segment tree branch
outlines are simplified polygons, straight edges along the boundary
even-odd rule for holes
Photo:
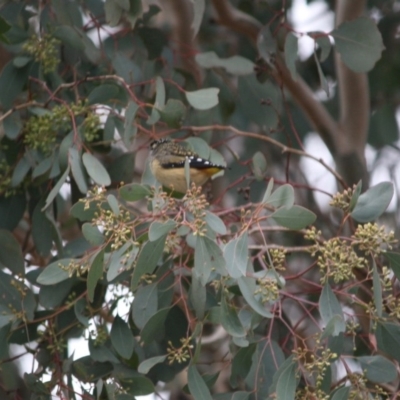
[[[330,151],[336,162],[339,171],[348,184],[357,183],[361,177],[366,188],[368,177],[363,153],[366,139],[368,119],[368,93],[366,77],[361,74],[357,74],[349,70],[342,63],[338,79],[340,84],[339,89],[342,94],[347,93],[343,103],[341,97],[341,120],[340,124],[333,118],[322,104],[316,100],[312,91],[304,81],[299,77],[294,81],[282,58],[278,54],[276,68],[272,73],[278,84],[286,88],[308,118],[314,129],[318,132]],[[255,46],[259,31],[262,26],[259,21],[244,13],[233,8],[228,0],[211,0],[218,15],[218,22],[234,31],[246,36]],[[344,0],[339,0],[341,14],[337,21],[354,18],[360,14],[366,0],[355,0],[351,2]],[[360,111],[358,95],[363,97]],[[356,7],[353,3],[357,3]]]
[[[346,169],[352,169],[358,175],[358,179],[362,178],[364,190],[368,183],[368,179],[364,154],[365,145],[367,141],[370,107],[368,81],[366,73],[357,73],[349,69],[341,60],[340,55],[336,53],[335,58],[340,108],[340,128],[338,132],[337,146],[338,156],[336,161],[339,171]],[[352,20],[362,15],[366,6],[366,0],[337,0],[336,5],[336,26],[346,21]]]

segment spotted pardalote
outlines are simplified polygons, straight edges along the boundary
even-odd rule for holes
[[[204,159],[194,152],[188,149],[183,145],[165,137],[164,139],[153,141],[150,146],[151,150],[150,155],[150,167],[153,174],[157,180],[164,186],[178,192],[183,193],[187,192],[187,182],[185,170],[185,162],[188,161],[190,181],[199,186],[203,185],[209,178],[227,167],[212,163],[211,161]]]

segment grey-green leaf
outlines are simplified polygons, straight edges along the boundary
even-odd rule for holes
[[[246,275],[248,260],[248,235],[246,231],[236,238],[227,243],[224,249],[224,257],[226,261],[227,268],[229,273],[232,278],[238,278]]]
[[[315,222],[316,218],[315,214],[309,210],[301,206],[294,205],[293,207],[289,208],[283,207],[278,209],[271,215],[278,224],[289,229],[296,230],[300,230],[306,227]]]
[[[356,72],[369,72],[380,58],[384,47],[381,35],[375,23],[370,18],[360,17],[360,18],[343,23],[330,34],[334,37],[337,50],[340,54],[343,62],[351,69]]]
[[[226,275],[226,266],[225,261],[220,248],[216,243],[207,237],[198,235],[196,239],[196,245],[194,263],[193,273],[199,278],[203,286],[207,284],[209,277],[213,269],[217,272],[222,275]]]
[[[192,107],[198,110],[207,110],[216,106],[219,102],[218,95],[220,88],[208,88],[206,89],[201,89],[194,91],[185,91],[185,93],[187,100]]]
[[[335,336],[339,335],[341,332],[345,332],[346,326],[345,322],[342,308],[340,304],[332,290],[329,285],[330,284],[325,284],[320,297],[319,304],[319,308],[322,319],[326,326],[334,317],[334,329],[332,335]]]
[[[228,232],[227,231],[226,227],[223,221],[216,215],[207,210],[206,213],[205,220],[207,224],[214,232],[218,234],[224,235]]]
[[[380,278],[374,258],[373,261],[373,293],[374,303],[378,317],[382,317],[383,307],[383,303],[382,288]]]
[[[72,262],[76,260],[69,258],[64,258],[66,259],[61,259],[51,263],[40,274],[37,279],[37,283],[44,285],[52,285],[63,281],[69,278],[69,272],[62,267],[66,267]]]
[[[261,180],[264,179],[264,176],[267,169],[267,162],[265,157],[263,153],[259,151],[257,151],[252,158],[252,166],[254,174],[257,180]]]
[[[191,394],[195,400],[212,400],[212,397],[210,391],[207,386],[204,380],[199,373],[194,365],[190,365],[188,371],[188,386]]]
[[[138,328],[142,329],[153,315],[157,312],[158,308],[158,295],[157,286],[155,283],[149,284],[151,285],[140,286],[135,294],[134,300],[132,304],[132,318]]]
[[[171,231],[177,226],[176,222],[170,219],[169,219],[164,222],[154,221],[150,224],[148,235],[149,233],[149,239],[150,241],[154,241],[158,239],[162,236],[166,235]]]
[[[145,274],[151,274],[155,270],[158,261],[162,255],[164,248],[166,238],[166,234],[156,240],[147,242],[144,244],[141,250],[132,276],[131,287],[132,291],[136,289],[140,281],[141,277]]]
[[[114,319],[111,330],[110,335],[111,341],[113,346],[120,356],[126,359],[130,358],[133,352],[134,346],[134,338],[132,333],[127,323],[123,320],[117,315]]]
[[[69,165],[63,174],[54,186],[47,197],[46,200],[45,206],[43,207],[42,211],[46,209],[53,201],[58,194],[62,186],[65,182],[68,175],[70,171]]]
[[[103,244],[105,239],[103,235],[99,230],[97,226],[94,226],[90,223],[87,222],[83,224],[82,228],[82,232],[84,236],[92,245],[97,246]]]
[[[284,184],[276,189],[269,197],[266,201],[268,205],[277,208],[282,207],[291,208],[294,204],[294,190],[292,185],[288,184]]]
[[[147,196],[151,195],[152,193],[149,186],[141,184],[133,183],[132,184],[128,184],[123,186],[119,189],[119,193],[122,198],[127,201],[137,201],[143,199]]]
[[[356,221],[363,223],[372,221],[378,218],[387,208],[390,203],[394,193],[393,183],[389,182],[382,182],[370,188],[364,193],[360,195],[351,215]]]
[[[383,383],[390,382],[395,380],[397,376],[397,371],[395,365],[390,361],[386,358],[380,355],[375,355],[373,356],[366,356],[358,357],[357,359],[360,363],[362,369],[365,373],[367,379],[372,382],[379,383]]]
[[[151,368],[160,363],[164,362],[167,356],[165,355],[161,355],[163,356],[158,356],[152,357],[141,362],[138,367],[138,372],[142,374],[147,374],[150,370]]]
[[[234,337],[243,337],[247,334],[241,323],[238,316],[236,311],[227,302],[225,296],[222,296],[220,311],[220,320],[223,327],[227,332],[230,335]]]
[[[95,291],[98,281],[102,278],[103,274],[104,262],[104,250],[100,250],[94,257],[88,273],[87,282],[88,298],[90,302],[93,302]]]
[[[195,58],[196,62],[203,68],[223,68],[229,73],[233,75],[246,75],[250,74],[254,72],[254,63],[251,61],[241,56],[236,55],[228,58],[220,58],[213,50],[208,52],[196,54]]]
[[[83,153],[82,160],[87,172],[96,184],[103,186],[110,186],[111,182],[110,176],[105,168],[98,159],[89,153]]]
[[[8,268],[11,271],[16,274],[23,276],[25,272],[24,267],[24,260],[20,245],[13,235],[8,230],[0,229],[0,266]]]
[[[254,278],[240,277],[237,281],[238,285],[243,296],[246,301],[254,311],[258,314],[267,318],[272,318],[273,314],[266,308],[266,306],[258,301],[257,300],[254,295],[258,287],[257,286]]]

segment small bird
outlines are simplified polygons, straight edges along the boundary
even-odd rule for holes
[[[190,170],[190,182],[194,182],[197,187],[203,185],[209,178],[222,170],[226,169],[226,166],[215,164],[208,160],[202,158],[194,152],[189,150],[183,145],[168,138],[158,140],[154,141],[150,144],[151,151],[150,154],[150,167],[153,174],[158,181],[164,186],[180,193],[186,193],[187,189],[187,183],[185,171],[185,163],[187,159]]]

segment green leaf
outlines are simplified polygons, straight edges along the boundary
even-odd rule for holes
[[[296,80],[297,78],[296,65],[295,65],[297,57],[298,51],[298,38],[291,32],[289,32],[286,36],[285,42],[284,53],[286,65],[290,72],[293,79]]]
[[[213,400],[209,389],[206,384],[204,380],[199,373],[194,365],[190,365],[188,371],[188,386],[191,394],[195,400]]]
[[[381,35],[375,23],[370,18],[361,17],[357,19],[343,23],[331,33],[335,40],[336,49],[340,54],[343,62],[351,69],[356,72],[369,72],[380,58],[384,47]]]
[[[315,222],[316,218],[315,214],[309,210],[301,206],[294,205],[293,207],[289,208],[284,207],[280,208],[271,215],[278,224],[289,229],[296,230],[300,230],[306,227]]]
[[[201,67],[206,68],[223,68],[229,73],[233,75],[244,75],[253,74],[255,66],[253,62],[241,56],[236,55],[228,58],[221,58],[213,51],[209,51],[211,52],[200,53],[195,56],[195,60]]]
[[[104,167],[96,157],[89,153],[83,153],[82,160],[87,172],[92,179],[97,184],[101,186],[108,186],[111,184],[111,180],[107,171]]]
[[[143,328],[140,334],[141,340],[146,346],[156,340],[159,341],[164,337],[165,333],[165,328],[164,324],[169,312],[170,312],[170,307],[164,308],[155,313],[147,322]]]
[[[378,109],[374,110],[370,118],[368,137],[368,143],[377,148],[381,148],[387,145],[390,145],[398,140],[399,135],[398,132],[398,127],[396,117],[396,106],[393,104],[383,103]]]
[[[66,267],[72,262],[76,262],[76,260],[69,258],[64,258],[66,259],[61,259],[53,262],[49,264],[37,278],[37,283],[43,285],[52,285],[63,281],[69,278],[69,272],[61,267]]]
[[[313,37],[314,39],[321,51],[320,53],[319,60],[320,62],[324,62],[328,57],[331,51],[332,45],[329,36],[322,32],[318,33],[319,32],[315,33],[320,35],[316,37]]]
[[[69,156],[69,164],[71,168],[72,175],[81,193],[86,194],[88,190],[86,179],[84,174],[80,151],[74,146],[68,150]]]
[[[123,186],[119,189],[119,193],[122,198],[123,199],[127,201],[137,201],[146,198],[146,196],[151,196],[152,192],[149,186],[141,184],[133,183],[132,184],[128,184]]]
[[[146,274],[152,274],[154,271],[160,258],[161,258],[164,248],[166,237],[167,236],[163,236],[158,239],[154,241],[150,241],[146,242],[142,248],[137,261],[132,277],[131,286],[131,290],[134,291],[137,287],[139,283],[142,276]]]
[[[129,12],[127,13],[127,17],[130,23],[132,28],[134,28],[137,20],[142,16],[143,12],[142,1],[140,0],[129,0],[130,3]]]
[[[193,21],[191,27],[193,31],[193,37],[194,39],[197,35],[199,31],[203,17],[205,10],[205,0],[190,0],[193,4],[194,13],[193,14],[194,16]]]
[[[174,99],[168,99],[167,103],[162,110],[159,110],[162,122],[166,122],[169,128],[174,128],[179,129],[182,124],[185,118],[186,114],[186,108],[182,101]]]
[[[356,221],[363,223],[375,220],[386,210],[390,203],[394,192],[393,184],[390,182],[382,182],[370,188],[365,192],[359,196],[358,200],[351,215]]]
[[[111,27],[117,26],[122,16],[124,10],[123,9],[117,2],[116,0],[106,0],[104,6],[106,21]]]
[[[162,57],[163,48],[169,45],[167,37],[162,30],[153,27],[145,26],[140,26],[137,30],[138,35],[142,40],[147,50],[148,54],[148,60],[154,60],[158,58]]]
[[[236,312],[233,307],[229,306],[226,300],[225,296],[222,296],[220,311],[220,320],[223,327],[227,332],[230,335],[234,337],[242,337],[246,336],[246,331],[243,327]]]
[[[261,202],[263,204],[268,204],[269,200],[271,196],[274,184],[274,180],[275,179],[271,178],[268,183],[267,188],[264,194],[263,198]]]
[[[28,321],[32,321],[34,317],[36,309],[36,301],[32,291],[25,285],[21,282],[16,282],[15,277],[0,270],[0,328],[12,321],[21,321],[22,318],[25,324]]]
[[[127,323],[123,320],[117,315],[114,319],[111,330],[110,334],[110,338],[113,346],[118,353],[122,358],[129,359],[132,355],[134,348],[134,338],[132,333]]]
[[[136,103],[131,101],[128,105],[126,111],[125,116],[124,131],[122,139],[126,147],[130,149],[133,141],[136,136],[137,132],[137,127],[135,124],[135,119],[138,111],[140,107]]]
[[[397,376],[397,371],[395,366],[392,362],[380,355],[375,355],[373,356],[364,356],[356,358],[360,363],[362,369],[365,374],[366,378],[370,381],[376,383],[383,383],[390,382],[395,380]]]
[[[328,97],[330,95],[330,91],[329,84],[324,74],[319,61],[315,52],[314,53],[314,57],[316,64],[320,81],[321,85],[321,87],[325,92]]]
[[[130,0],[113,0],[125,11],[129,11],[130,9]]]
[[[263,180],[264,178],[265,173],[267,169],[267,162],[265,157],[263,153],[259,151],[257,152],[256,152],[252,158],[252,168],[255,176],[257,180]]]
[[[176,228],[177,224],[176,222],[170,219],[169,219],[164,222],[154,221],[151,224],[149,228],[149,233],[148,231],[149,239],[150,241],[154,241],[165,235],[166,235],[171,231]]]
[[[375,333],[377,341],[377,345],[378,349],[382,351],[392,358],[393,358],[400,362],[400,327],[398,324],[385,322],[378,322]]]
[[[296,389],[298,384],[296,377],[296,373],[297,367],[296,363],[293,361],[293,356],[289,357],[290,362],[289,365],[285,365],[286,368],[278,370],[279,376],[276,386],[276,398],[279,400],[294,400],[295,398]]]
[[[107,194],[107,202],[110,207],[110,208],[114,214],[114,215],[119,216],[120,212],[118,200],[116,198],[113,194],[109,194],[108,196]]]
[[[94,299],[95,289],[99,280],[103,277],[104,259],[104,250],[100,250],[94,257],[89,270],[87,278],[87,282],[88,298],[91,303]]]
[[[156,79],[156,96],[154,106],[153,106],[151,114],[147,121],[147,124],[152,125],[154,125],[160,119],[160,115],[159,110],[163,108],[164,108],[166,95],[164,82],[162,78],[158,76]]]
[[[74,311],[76,318],[82,326],[86,328],[86,330],[89,326],[89,322],[87,306],[86,299],[80,298],[74,305]]]
[[[226,227],[223,221],[216,215],[207,210],[206,209],[206,213],[205,220],[209,228],[213,230],[216,234],[224,235],[228,232],[227,231]]]
[[[119,87],[113,84],[100,84],[102,85],[96,87],[89,93],[88,98],[88,104],[92,105],[95,104],[107,104],[111,99],[116,98],[119,93]]]
[[[187,100],[192,107],[198,110],[207,110],[214,107],[219,103],[218,94],[220,90],[219,88],[207,88],[189,92],[187,90],[185,93]]]
[[[151,369],[151,368],[160,363],[163,363],[166,359],[167,355],[164,355],[160,356],[156,356],[145,360],[139,364],[138,368],[138,372],[143,374],[147,374]]]
[[[56,28],[53,34],[54,37],[60,40],[65,44],[70,46],[77,50],[81,51],[85,51],[85,44],[83,40],[84,34],[75,27],[70,26],[66,25],[61,25]]]
[[[26,194],[24,193],[22,194],[11,195],[7,197],[0,196],[0,229],[6,229],[12,231],[16,227],[23,216],[26,208]]]
[[[393,271],[397,279],[400,280],[400,253],[390,252],[384,252],[383,254],[385,258],[389,261],[390,265],[390,267]]]
[[[334,317],[334,330],[332,334],[334,336],[338,336],[341,332],[345,332],[346,326],[345,322],[342,308],[340,304],[332,290],[329,285],[330,284],[325,284],[320,297],[319,302],[319,308],[322,320],[326,326]]]
[[[282,105],[282,100],[275,86],[269,81],[262,83],[259,82],[254,74],[243,76],[238,77],[238,100],[235,106],[243,113],[244,117],[258,125],[262,128],[267,130],[276,127],[278,123],[278,115],[280,112]]]
[[[240,277],[237,281],[238,285],[243,296],[246,301],[254,311],[258,314],[267,318],[272,318],[273,314],[267,309],[265,305],[261,303],[255,298],[254,294],[258,288],[256,282],[254,278]]]
[[[293,207],[294,203],[294,190],[292,185],[288,184],[284,184],[276,189],[269,197],[265,202],[269,205],[276,208],[283,207],[289,208]]]
[[[229,273],[232,278],[238,278],[246,275],[248,260],[249,259],[248,252],[248,235],[246,231],[236,238],[231,240],[225,245],[224,252],[224,257],[226,261],[226,265]]]
[[[373,293],[374,303],[377,313],[378,317],[382,317],[383,307],[383,303],[382,288],[379,274],[376,265],[374,258],[373,260]]]
[[[47,197],[46,202],[42,210],[43,211],[50,205],[58,194],[62,186],[65,182],[68,175],[70,171],[69,165],[63,174],[54,186]]]
[[[155,283],[148,285],[139,287],[135,295],[132,305],[132,318],[138,328],[142,329],[153,315],[157,312],[158,308],[158,296],[157,285]]]
[[[71,366],[71,371],[74,376],[78,379],[84,382],[95,382],[102,378],[107,376],[111,374],[114,368],[112,362],[102,362],[94,361],[90,356],[86,356],[74,361]]]
[[[139,251],[139,247],[134,243],[129,240],[122,245],[122,246],[112,253],[108,260],[108,265],[107,278],[108,282],[111,282],[126,270],[132,267],[133,263],[136,259],[137,255]]]
[[[90,243],[95,246],[98,246],[104,243],[105,239],[103,235],[99,230],[97,226],[94,226],[90,223],[84,223],[82,227],[82,232],[84,236],[88,241]]]
[[[41,256],[45,257],[49,256],[51,250],[53,246],[53,240],[56,235],[57,227],[52,217],[45,211],[41,210],[44,204],[44,200],[42,198],[37,204],[33,212],[32,219],[32,237],[36,248],[38,252]]]
[[[341,387],[337,390],[334,393],[331,400],[348,400],[351,388],[350,386],[346,387]]]
[[[193,308],[195,312],[196,317],[201,321],[204,317],[206,308],[207,296],[207,291],[206,287],[202,282],[200,278],[194,272],[192,275],[191,285],[189,291],[189,298],[191,302]]]
[[[256,344],[253,343],[247,347],[239,349],[233,359],[232,363],[230,380],[230,384],[233,388],[237,388],[238,384],[237,380],[238,376],[244,380],[249,373],[252,363],[253,355],[256,349]]]
[[[200,281],[204,287],[207,283],[209,278],[212,271],[213,270],[222,275],[226,275],[226,266],[222,251],[218,245],[213,241],[207,237],[198,235],[196,239],[196,247],[195,252],[193,274],[195,274]]]
[[[257,40],[257,48],[260,55],[267,64],[275,68],[275,62],[277,51],[277,41],[273,36],[271,32],[269,24],[263,26],[259,32]]]
[[[11,107],[14,101],[21,93],[23,89],[27,82],[29,71],[29,66],[22,68],[16,68],[13,64],[13,59],[2,69],[0,76],[0,87],[2,88],[0,92],[0,103],[4,106],[3,112]]]
[[[356,205],[358,200],[361,193],[362,187],[362,181],[360,180],[357,185],[353,193],[352,197],[350,201],[349,206],[350,211],[354,211],[353,210]]]
[[[20,113],[16,112],[13,113],[3,120],[3,125],[5,136],[12,140],[18,139],[17,138],[20,134],[22,130],[22,123]]]
[[[31,162],[29,161],[29,157],[26,153],[18,162],[14,169],[11,180],[11,187],[15,187],[21,184],[21,183],[24,179],[31,168]]]
[[[14,273],[19,275],[24,276],[25,272],[24,265],[24,260],[22,252],[19,244],[12,234],[6,230],[0,229],[0,265],[7,268]]]

